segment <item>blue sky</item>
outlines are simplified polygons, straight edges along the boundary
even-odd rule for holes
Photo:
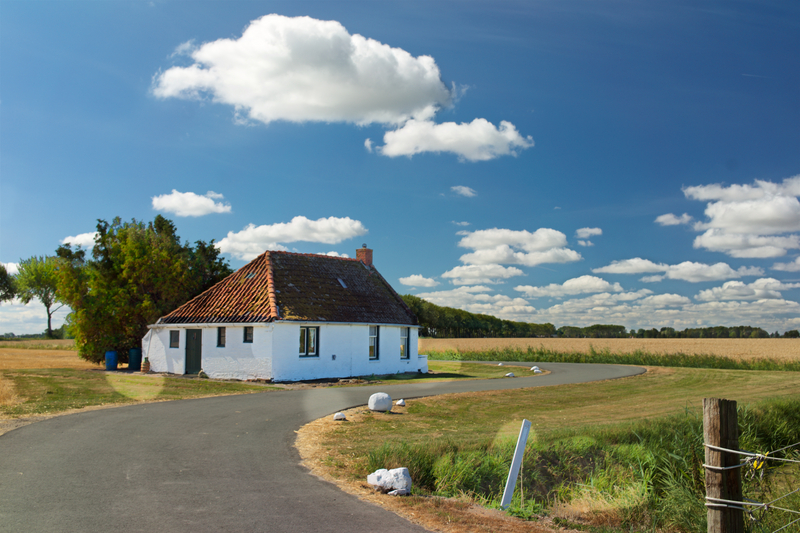
[[[595,1],[481,2],[137,2],[9,2],[0,3],[0,260],[13,270],[21,258],[50,254],[64,241],[90,243],[97,219],[150,220],[160,213],[174,220],[184,240],[216,240],[236,269],[265,249],[353,255],[362,242],[374,249],[375,265],[399,292],[416,294],[437,303],[516,320],[580,326],[607,322],[637,328],[752,324],[779,331],[800,328],[800,9],[795,2],[617,2]],[[35,303],[0,305],[0,331],[42,332],[45,312]]]

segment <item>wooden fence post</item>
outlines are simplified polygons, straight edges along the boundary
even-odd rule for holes
[[[737,405],[735,401],[713,398],[703,398],[704,441],[707,444],[732,450],[739,450],[738,433]],[[706,497],[737,501],[742,502],[741,476],[740,469],[722,470],[706,467],[705,474]],[[713,505],[707,506],[708,533],[743,533],[744,527],[742,510]],[[714,467],[725,467],[740,464],[740,455],[716,450],[705,447],[705,464]]]

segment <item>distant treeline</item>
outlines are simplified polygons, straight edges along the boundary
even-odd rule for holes
[[[599,324],[586,327],[563,326],[557,329],[550,323],[538,324],[505,320],[489,315],[471,313],[463,310],[436,305],[413,295],[403,295],[402,298],[418,318],[421,328],[419,333],[421,337],[440,338],[521,338],[544,337],[585,338],[624,338],[628,337],[647,338],[755,338],[782,337],[777,331],[771,334],[761,328],[752,326],[689,328],[679,331],[671,327],[631,330],[619,325],[603,325]],[[798,330],[785,331],[783,338],[800,338]]]
[[[538,324],[503,320],[493,316],[473,313],[458,309],[438,306],[413,295],[403,295],[402,298],[415,314],[420,322],[420,336],[436,338],[492,338],[496,337],[515,338],[538,337],[549,337],[556,335],[556,328],[551,324]]]

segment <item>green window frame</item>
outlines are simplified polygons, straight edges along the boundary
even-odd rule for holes
[[[410,328],[404,327],[406,328],[400,328],[401,332],[400,333],[401,337],[400,354],[401,359],[410,359],[410,346],[409,344]]]
[[[245,343],[253,343],[254,334],[253,329],[255,329],[251,326],[246,326],[245,328],[244,326],[243,341]]]
[[[319,356],[319,327],[311,326],[300,326],[299,349],[299,357],[315,357]]]
[[[217,347],[225,347],[226,343],[226,328],[224,327],[218,327],[217,330]]]
[[[178,330],[170,330],[170,340],[169,344],[170,348],[179,348],[180,342],[180,331]]]
[[[369,360],[379,360],[379,326],[375,325],[376,326],[369,326]]]

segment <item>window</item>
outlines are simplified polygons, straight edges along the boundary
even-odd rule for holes
[[[217,346],[220,347],[225,347],[226,343],[226,328],[224,327],[218,327],[217,330]]]
[[[179,348],[179,344],[180,332],[177,330],[171,330],[170,333],[170,348]]]
[[[299,354],[302,357],[310,357],[319,355],[318,345],[319,327],[304,327],[300,327]]]
[[[369,326],[369,360],[377,360],[379,357],[379,326]]]
[[[409,328],[401,328],[401,335],[400,358],[403,359],[410,359],[409,342]]]
[[[243,342],[246,343],[252,343],[253,341],[253,327],[244,327],[244,335]]]

